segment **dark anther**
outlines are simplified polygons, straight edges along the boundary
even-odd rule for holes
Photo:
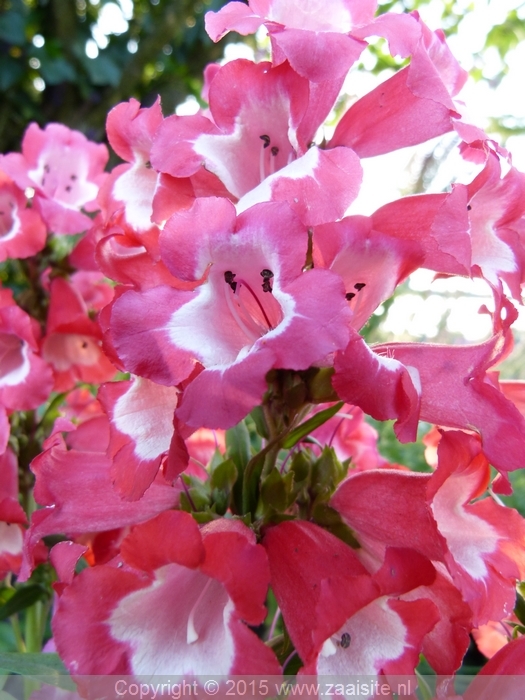
[[[226,271],[224,274],[224,278],[226,283],[230,286],[234,293],[236,290],[237,284],[234,280],[236,274],[230,271]]]
[[[366,285],[366,283],[356,283],[354,286],[354,290],[355,288],[358,292],[362,290]]]
[[[260,274],[263,278],[262,288],[264,292],[272,292],[272,288],[270,282],[270,280],[274,277],[274,273],[268,269],[263,269]]]
[[[273,156],[277,156],[279,152],[279,148],[275,146],[274,145],[271,149],[271,152]]]
[[[67,185],[65,188],[66,191],[69,192],[72,190],[72,186],[71,185]]]
[[[151,163],[148,159],[148,161],[146,161],[145,166],[146,168],[151,169],[152,167]]]
[[[88,347],[88,343],[87,341],[83,341],[81,344],[81,346],[84,350],[85,349]]]
[[[467,205],[467,209],[469,212],[472,208],[470,204]]]
[[[70,179],[74,181],[77,180],[77,175],[73,174],[71,174],[70,177]]]
[[[349,633],[345,632],[344,634],[343,632],[340,642],[340,646],[345,649],[349,647],[351,641],[351,637]]]
[[[355,297],[356,295],[355,293],[351,292],[345,294],[345,298],[349,301]]]
[[[264,146],[262,147],[267,148],[270,144],[270,138],[268,135],[264,134],[260,136],[260,139],[264,142]]]
[[[49,173],[50,171],[50,166],[47,164],[45,164],[44,167],[44,172]]]

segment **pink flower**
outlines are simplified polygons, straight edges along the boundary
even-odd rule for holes
[[[151,162],[155,169],[181,180],[204,172],[213,173],[226,191],[222,193],[206,187],[199,196],[229,195],[232,200],[240,199],[238,213],[261,201],[287,201],[306,225],[322,223],[341,217],[356,196],[361,183],[362,171],[357,155],[349,148],[336,148],[326,151],[310,146],[317,129],[330,110],[337,96],[337,88],[317,89],[295,73],[286,62],[274,68],[267,62],[256,64],[243,60],[237,60],[215,70],[208,91],[211,116],[197,115],[190,117],[172,116],[164,120],[157,132],[151,152]],[[331,197],[325,197],[325,187],[330,187]],[[235,88],[243,85],[242,92]]]
[[[119,565],[103,566],[84,571],[62,595],[53,622],[54,635],[59,652],[72,674],[135,674],[143,678],[166,674],[173,678],[254,673],[279,674],[279,665],[273,653],[246,625],[259,625],[267,615],[264,605],[269,579],[267,559],[263,548],[256,544],[254,534],[239,521],[219,519],[200,529],[189,514],[171,510],[134,529],[122,544]]]
[[[88,140],[81,132],[71,130],[61,124],[48,124],[44,130],[40,129],[37,124],[33,123],[26,130],[22,144],[22,154],[12,153],[0,157],[0,167],[23,189],[30,187],[35,189],[34,204],[49,229],[57,234],[70,234],[82,232],[90,227],[92,220],[81,211],[93,211],[96,207],[95,201],[99,187],[105,177],[103,170],[108,158],[107,148],[102,144],[96,144]]]
[[[249,7],[240,2],[230,2],[217,13],[210,12],[205,15],[206,29],[213,40],[217,41],[229,31],[236,31],[244,35],[254,33],[263,23],[268,29],[272,43],[273,61],[277,66],[287,59],[297,72],[312,81],[319,82],[342,79],[359,56],[366,44],[352,36],[352,31],[355,27],[372,21],[377,5],[377,0],[331,0],[327,2],[290,0],[250,0]]]
[[[19,503],[18,472],[18,461],[13,451],[8,447],[0,457],[0,577],[5,577],[10,571],[18,575],[22,559],[22,550],[24,534],[24,526],[27,521],[25,514]]]
[[[412,674],[417,663],[423,638],[435,625],[439,618],[436,606],[429,599],[407,602],[399,599],[399,595],[420,585],[432,583],[435,576],[434,568],[426,558],[405,551],[395,552],[383,568],[371,576],[354,550],[331,534],[312,523],[303,521],[287,521],[267,530],[263,541],[270,562],[271,582],[289,634],[304,664],[301,674],[340,675],[350,674],[376,676],[383,674]]]
[[[384,457],[379,454],[377,447],[378,433],[365,419],[363,411],[357,407],[345,404],[334,416],[310,434],[314,438],[324,445],[326,444],[333,447],[337,456],[340,461],[350,459],[350,469],[359,471],[378,468],[384,466],[391,466]]]
[[[47,400],[53,386],[51,369],[38,354],[38,343],[40,332],[37,322],[20,309],[13,300],[11,290],[0,289],[0,356],[1,360],[0,377],[0,404],[10,410],[30,410],[36,408]]]
[[[36,254],[44,247],[46,238],[46,228],[37,212],[26,207],[26,198],[22,191],[6,176],[0,170],[0,262],[9,258],[25,258]]]
[[[259,403],[266,388],[265,374],[272,368],[306,369],[314,362],[324,363],[329,355],[346,344],[348,336],[348,311],[340,278],[328,270],[303,271],[307,241],[306,231],[284,203],[268,203],[254,207],[235,218],[235,209],[227,199],[198,199],[190,212],[176,214],[167,223],[160,240],[162,258],[172,274],[184,280],[202,282],[195,290],[186,292],[163,286],[140,292],[126,291],[114,303],[111,315],[111,330],[114,348],[128,370],[168,386],[179,384],[197,370],[195,376],[185,390],[177,415],[180,420],[194,427],[226,428],[234,425]]]
[[[507,283],[514,298],[521,302],[521,285],[525,278],[525,252],[523,236],[523,217],[525,213],[525,175],[512,167],[505,176],[501,178],[501,165],[498,157],[489,151],[484,169],[467,188],[469,200],[468,209],[472,247],[471,271],[473,275],[481,275],[494,287],[501,285],[501,279]]]
[[[109,453],[112,463],[112,473],[116,487],[123,497],[133,500],[140,498],[153,481],[159,469],[162,460],[169,452],[171,443],[177,440],[174,427],[174,412],[179,399],[179,393],[176,388],[161,386],[143,378],[137,377],[133,381],[107,383],[100,388],[99,397],[110,419],[110,438]]]
[[[97,383],[111,379],[116,370],[104,353],[101,346],[101,333],[97,324],[89,318],[87,306],[76,288],[63,278],[55,278],[50,285],[50,304],[47,322],[47,332],[43,341],[42,350],[43,357],[53,366],[55,377],[55,390],[62,391],[72,388],[76,381]]]
[[[439,464],[433,475],[387,470],[365,472],[351,476],[339,487],[330,504],[340,512],[363,546],[376,553],[383,547],[404,547],[413,549],[433,561],[445,563],[450,579],[471,610],[474,626],[508,615],[514,605],[516,581],[523,577],[525,564],[523,545],[525,541],[525,523],[516,511],[498,505],[490,497],[471,503],[485,492],[490,475],[488,461],[481,451],[479,438],[456,431],[446,431],[443,436],[438,450]],[[371,498],[382,502],[381,510],[370,508]]]
[[[106,127],[109,142],[114,150],[126,163],[115,167],[101,188],[98,197],[106,222],[113,218],[117,213],[121,213],[125,222],[140,234],[152,228],[154,220],[167,218],[165,211],[159,212],[154,203],[156,192],[162,189],[159,173],[152,169],[150,162],[150,154],[155,134],[163,119],[159,98],[151,108],[140,108],[140,103],[134,99],[116,106],[108,114]],[[175,187],[169,187],[171,197],[170,214],[180,206],[189,207],[195,196],[190,181],[182,178]]]
[[[31,467],[36,476],[35,501],[43,507],[34,512],[24,545],[24,560],[20,580],[28,579],[34,565],[35,547],[40,540],[50,534],[107,532],[148,520],[178,503],[180,490],[172,487],[159,475],[138,501],[131,502],[122,499],[112,485],[111,460],[106,454],[109,446],[109,423],[106,415],[100,414],[76,427],[63,419],[58,419],[55,425],[55,431],[44,444],[44,451],[33,460]],[[60,430],[67,431],[66,439],[60,434]]]
[[[491,700],[496,697],[505,698],[505,700],[519,700],[522,694],[523,682],[523,676],[525,672],[525,637],[522,636],[513,640],[496,653],[480,671],[464,694],[464,700]]]

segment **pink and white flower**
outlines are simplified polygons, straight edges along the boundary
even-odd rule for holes
[[[265,375],[272,368],[306,369],[313,363],[326,362],[326,357],[347,344],[349,315],[341,279],[327,269],[303,272],[307,243],[307,232],[285,203],[267,203],[254,207],[237,217],[233,206],[227,199],[198,199],[190,212],[176,214],[167,223],[160,240],[162,259],[175,277],[190,281],[204,280],[195,290],[186,292],[164,286],[140,292],[126,291],[114,302],[111,318],[113,344],[126,369],[169,387],[179,384],[200,367],[204,368],[185,389],[177,414],[181,421],[195,427],[225,428],[234,425],[259,403],[266,388]]]
[[[37,212],[28,208],[25,194],[5,174],[0,171],[0,262],[10,258],[26,258],[36,254],[44,247],[47,233],[44,223]]]
[[[123,542],[118,562],[84,571],[62,595],[53,622],[56,647],[73,675],[100,674],[135,674],[143,679],[159,675],[168,675],[173,678],[262,673],[278,676],[280,668],[274,654],[246,625],[259,625],[267,615],[264,605],[269,579],[268,563],[264,549],[256,544],[254,534],[239,521],[221,519],[200,528],[189,514],[178,511],[169,511],[146,523],[135,527]]]
[[[40,330],[37,322],[24,312],[14,301],[11,290],[0,289],[0,357],[2,361],[0,369],[0,404],[9,410],[32,410],[46,401],[53,387],[51,368],[39,355],[39,342]]]
[[[286,62],[276,68],[266,62],[256,64],[241,59],[209,72],[211,78],[208,91],[209,115],[173,116],[166,118],[157,131],[151,151],[151,163],[156,170],[170,175],[183,182],[184,178],[192,178],[205,172],[212,173],[225,189],[224,193],[217,193],[217,188],[201,190],[200,196],[229,195],[234,202],[239,199],[238,212],[265,200],[287,201],[307,226],[340,218],[357,195],[361,183],[362,171],[357,155],[349,148],[336,148],[326,151],[311,146],[317,129],[330,110],[337,96],[338,88],[317,89],[295,73]],[[327,198],[324,194],[326,186],[331,187],[331,197]],[[243,91],[235,89],[238,84],[243,84]]]
[[[22,153],[11,153],[0,157],[0,168],[10,176],[20,188],[24,189],[29,187],[35,190],[33,202],[49,229],[57,234],[72,234],[84,231],[90,227],[92,221],[82,210],[93,211],[97,208],[96,201],[98,190],[105,176],[103,171],[108,159],[108,153],[105,145],[92,142],[79,132],[71,130],[61,124],[50,123],[43,131],[33,122],[26,131],[22,143]]]
[[[91,382],[97,383],[111,379],[114,375],[116,370],[102,350],[101,333],[97,324],[89,318],[87,305],[74,285],[63,278],[56,278],[50,283],[50,303],[47,322],[47,331],[42,346],[43,357],[52,365],[55,377],[55,390],[62,391],[73,388],[76,381]]]
[[[286,59],[299,74],[314,82],[342,80],[352,65],[358,58],[366,44],[352,35],[354,28],[372,21],[377,7],[377,0],[330,0],[324,3],[317,0],[298,1],[274,0],[250,0],[248,7],[242,2],[230,2],[217,13],[210,12],[205,16],[206,30],[213,40],[217,41],[230,31],[236,31],[244,35],[254,33],[264,23],[271,37],[274,64],[279,65]]]

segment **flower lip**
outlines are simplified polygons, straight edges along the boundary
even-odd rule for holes
[[[173,314],[168,325],[171,339],[179,346],[194,353],[206,367],[217,367],[231,364],[244,357],[260,339],[272,333],[279,333],[286,327],[283,323],[293,310],[293,299],[279,288],[277,275],[261,260],[253,262],[237,260],[237,264],[226,262],[212,265],[205,283],[196,290],[196,296]],[[186,333],[191,322],[192,334]]]
[[[0,357],[1,361],[0,380],[0,386],[12,386],[18,384],[25,379],[29,371],[29,362],[27,354],[27,344],[15,335],[8,333],[0,332]]]
[[[6,241],[15,237],[20,230],[21,224],[14,199],[10,194],[6,193],[7,194],[0,194],[0,241]]]

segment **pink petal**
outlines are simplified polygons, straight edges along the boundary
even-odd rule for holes
[[[208,34],[214,42],[219,41],[224,35],[230,31],[235,31],[242,35],[254,34],[263,22],[263,18],[259,17],[252,12],[250,8],[243,3],[234,1],[228,3],[217,12],[207,12],[205,16],[205,27]]]
[[[242,212],[257,203],[270,200],[287,202],[306,226],[317,225],[341,218],[359,192],[362,179],[362,170],[358,157],[350,148],[336,148],[325,151],[312,147],[305,155],[266,179],[257,187],[249,192],[238,202],[237,211]],[[331,198],[325,198],[326,187],[330,188]]]
[[[417,96],[408,86],[409,76],[409,67],[399,71],[356,102],[345,114],[339,122],[332,138],[329,142],[329,147],[344,146],[350,147],[361,157],[369,157],[383,154],[405,147],[421,143],[452,130],[451,114],[448,107],[428,97]]]
[[[367,345],[362,337],[355,333],[344,351],[337,354],[334,361],[335,372],[332,382],[338,396],[342,399],[360,407],[366,413],[379,420],[396,419],[395,430],[399,439],[404,442],[415,440],[419,415],[419,383],[417,372],[409,371],[406,366],[394,359],[391,354],[373,352]]]
[[[344,78],[352,66],[357,60],[366,46],[365,42],[348,35],[332,31],[324,32],[311,31],[307,29],[296,29],[288,27],[280,31],[271,31],[272,46],[277,46],[286,57],[294,69],[300,75],[315,83],[319,83],[340,78]]]
[[[110,428],[111,434],[109,450],[113,462],[112,469],[116,487],[123,497],[133,500],[140,498],[151,484],[159,468],[161,457],[168,452],[174,431],[173,421],[175,408],[178,400],[178,391],[174,388],[161,386],[142,378],[137,378],[132,382],[116,382],[104,385],[100,390],[99,397],[110,418]]]
[[[502,337],[495,336],[484,343],[471,346],[444,346],[428,344],[391,344],[375,347],[376,351],[385,352],[405,365],[414,367],[419,374],[421,385],[421,403],[420,418],[429,422],[450,427],[478,431],[482,439],[483,449],[490,462],[501,471],[509,471],[523,467],[525,463],[525,420],[510,401],[486,378],[486,371],[498,358],[502,350]],[[501,447],[502,439],[507,447],[502,454]]]
[[[416,473],[385,469],[375,471],[363,472],[353,475],[340,485],[330,502],[331,506],[340,512],[346,522],[356,533],[358,539],[365,538],[365,541],[379,542],[387,546],[412,549],[432,560],[442,561],[444,556],[444,541],[439,534],[430,509],[426,501],[426,491],[430,476]],[[381,503],[381,508],[370,508],[372,502]]]

